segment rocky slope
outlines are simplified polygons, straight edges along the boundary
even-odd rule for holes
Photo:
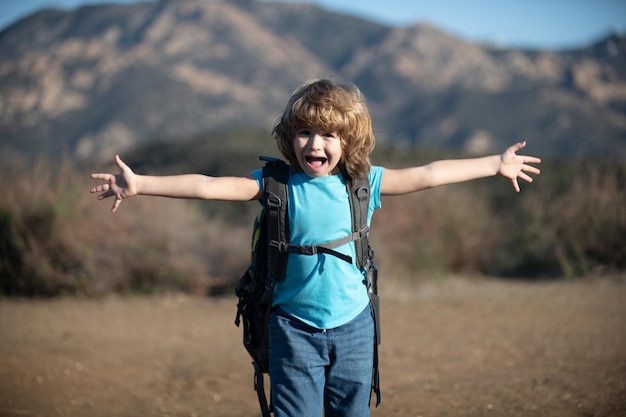
[[[569,51],[533,51],[497,48],[463,41],[424,23],[408,28],[395,28],[305,4],[288,4],[256,1],[161,0],[150,4],[86,6],[69,12],[46,9],[15,23],[0,33],[0,147],[30,154],[43,153],[54,156],[66,151],[78,159],[108,158],[112,153],[128,150],[155,139],[174,141],[233,128],[268,129],[291,92],[306,79],[329,76],[355,82],[367,96],[379,139],[410,146],[454,147],[477,153],[495,151],[519,137],[532,142],[534,153],[569,156],[592,155],[626,157],[626,37],[612,34],[592,45]]]

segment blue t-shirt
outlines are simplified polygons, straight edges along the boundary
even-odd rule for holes
[[[276,284],[273,301],[274,307],[278,306],[287,313],[312,326],[321,329],[331,329],[342,325],[352,320],[366,307],[369,301],[363,275],[354,262],[351,264],[332,255],[320,254],[312,255],[289,254],[285,280]],[[289,201],[290,243],[297,245],[316,245],[342,238],[352,233],[351,211],[345,181],[342,175],[336,175],[313,178],[304,173],[292,171],[289,180]],[[373,167],[368,175],[371,189],[368,216],[369,226],[374,210],[381,207],[380,188],[384,169],[380,167]],[[334,249],[355,259],[354,241]],[[257,170],[252,173],[262,188],[262,170]]]

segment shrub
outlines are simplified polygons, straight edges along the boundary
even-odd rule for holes
[[[624,185],[626,178],[626,168],[621,164],[587,164],[577,163],[576,168],[576,180],[572,182],[566,193],[560,194],[548,208],[555,237],[554,253],[563,273],[567,276],[580,276],[601,271],[626,269],[626,192]]]
[[[0,200],[0,294],[11,296],[99,295],[111,292],[149,294],[174,291],[200,295],[230,292],[249,261],[249,243],[253,214],[258,211],[258,203],[238,204],[236,215],[223,203],[167,199],[141,198],[126,200],[115,215],[110,214],[111,201],[97,202],[88,190],[95,182],[89,179],[90,171],[74,166],[67,158],[56,165],[42,158],[31,162],[5,156],[1,159]],[[522,277],[581,277],[626,270],[626,195],[623,188],[626,177],[626,168],[619,163],[543,161],[541,175],[517,195],[504,179],[487,179],[443,187],[405,196],[383,198],[383,209],[374,218],[372,241],[381,275],[388,281],[426,280],[450,274],[479,274]],[[403,152],[396,162],[392,150],[385,150],[383,165],[394,166],[428,162],[417,151]],[[429,159],[439,159],[442,155],[428,154]],[[252,166],[257,160],[250,156]]]

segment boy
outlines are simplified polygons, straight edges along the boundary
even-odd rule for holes
[[[305,84],[294,92],[281,116],[276,121],[272,131],[281,152],[291,165],[288,208],[291,244],[300,245],[315,245],[351,235],[352,225],[346,183],[353,183],[358,179],[369,178],[371,192],[368,225],[375,209],[381,208],[380,196],[407,194],[425,189],[499,174],[510,179],[515,190],[519,192],[518,178],[533,182],[527,173],[539,174],[539,170],[528,163],[541,163],[539,158],[515,154],[526,145],[522,142],[509,147],[503,154],[480,158],[438,161],[427,165],[403,169],[387,169],[371,165],[369,157],[375,145],[370,116],[361,92],[353,84],[339,84],[329,80],[316,80]],[[289,254],[285,279],[276,284],[269,330],[270,381],[275,416],[368,416],[372,373],[374,326],[362,272],[355,266],[333,256]],[[197,174],[161,177],[136,175],[117,155],[114,159],[121,171],[118,175],[104,173],[92,174],[92,178],[105,182],[91,189],[101,199],[114,197],[112,212],[116,211],[123,199],[138,195],[237,201],[261,200],[263,196],[261,169],[243,177],[210,177]],[[354,242],[334,249],[355,258]]]

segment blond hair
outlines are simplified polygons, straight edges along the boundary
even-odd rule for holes
[[[288,102],[282,114],[276,120],[273,127],[272,133],[277,141],[278,148],[283,155],[296,170],[301,170],[296,157],[294,147],[294,140],[297,131],[304,128],[316,127],[331,132],[336,132],[340,139],[343,155],[338,165],[346,179],[352,181],[366,178],[371,168],[371,164],[369,156],[374,149],[375,141],[370,115],[366,105],[364,96],[356,86],[350,83],[340,84],[328,79],[320,79],[305,83],[294,92]]]

